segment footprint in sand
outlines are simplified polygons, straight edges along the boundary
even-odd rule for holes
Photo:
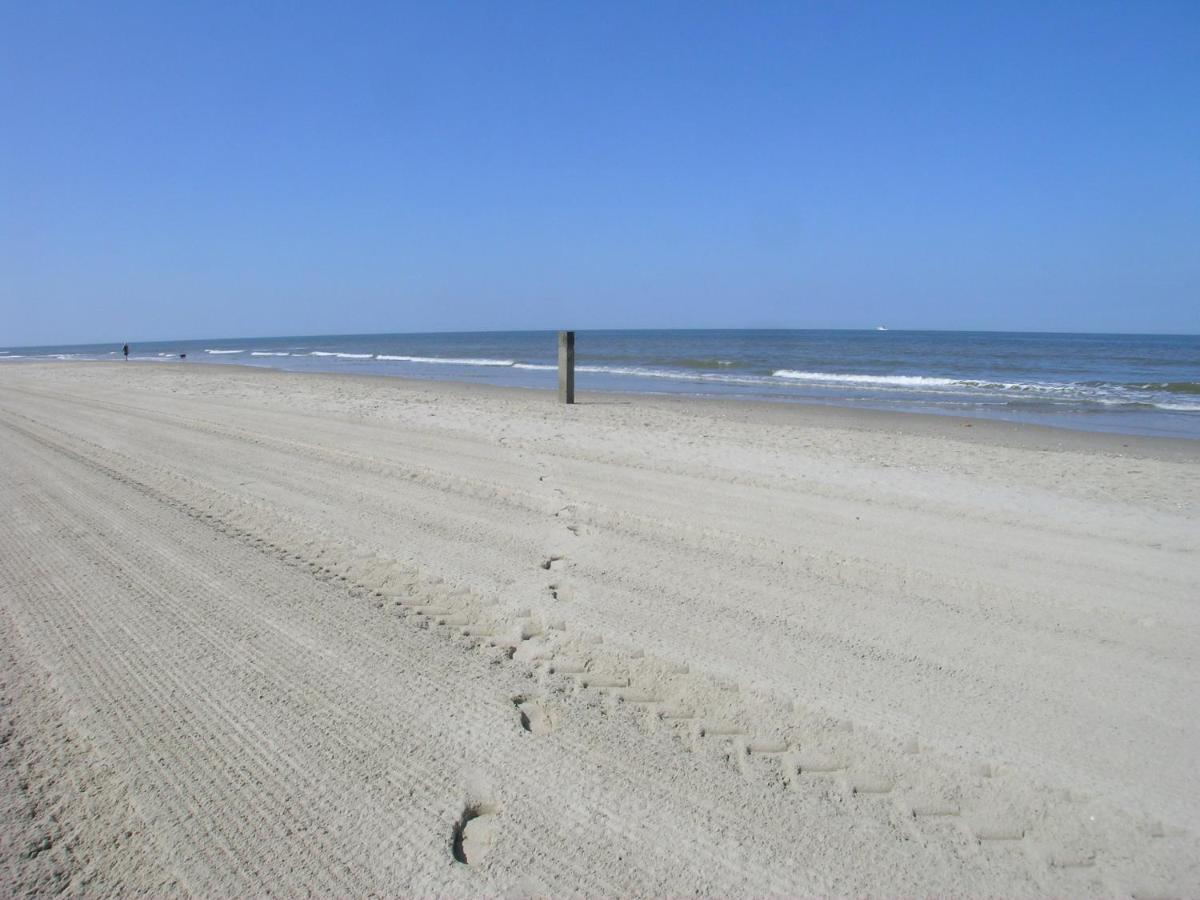
[[[547,714],[539,702],[518,694],[512,701],[519,717],[520,724],[525,731],[535,736],[539,736],[549,733],[552,729],[552,724]]]
[[[451,848],[453,857],[457,862],[467,865],[478,865],[494,847],[500,835],[498,819],[499,808],[492,791],[476,777],[468,785],[467,800],[452,832]]]

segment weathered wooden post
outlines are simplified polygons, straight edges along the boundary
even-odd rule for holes
[[[558,398],[561,403],[574,404],[575,346],[575,331],[559,331],[558,336]]]

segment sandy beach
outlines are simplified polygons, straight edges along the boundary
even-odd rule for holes
[[[3,668],[0,815],[5,892],[332,895],[928,895],[1183,896],[1200,894],[1200,442],[1085,433],[982,421],[781,404],[584,394],[576,407],[557,406],[548,392],[186,364],[7,364],[0,371],[0,662]]]

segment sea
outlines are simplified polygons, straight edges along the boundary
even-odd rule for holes
[[[1029,422],[1075,429],[1200,439],[1200,336],[876,330],[640,330],[576,332],[576,385],[582,401],[588,391],[686,395],[807,403]],[[339,372],[482,383],[532,389],[552,389],[556,382],[556,334],[552,331],[298,336],[141,342],[131,345],[130,364],[255,366],[295,371]],[[47,359],[122,361],[121,346],[99,345],[0,347],[0,365]]]

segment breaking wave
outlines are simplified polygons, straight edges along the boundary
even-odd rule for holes
[[[521,367],[515,360],[507,359],[465,358],[423,357],[400,355],[390,355],[378,354],[375,359],[387,361],[398,361],[427,364],[442,364],[499,367]]]
[[[795,380],[823,383],[838,383],[910,387],[947,387],[971,383],[946,378],[900,375],[869,375],[865,374],[810,372],[782,369],[772,371],[773,377]]]

